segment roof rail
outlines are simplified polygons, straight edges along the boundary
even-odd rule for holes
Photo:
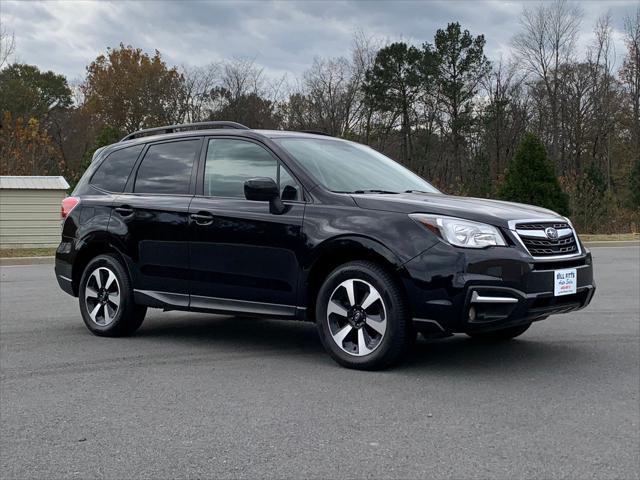
[[[329,133],[317,130],[302,130],[299,132],[304,133],[313,134],[318,135],[334,137],[330,134]]]
[[[249,130],[249,127],[236,122],[228,121],[210,121],[208,122],[202,122],[183,124],[165,126],[140,130],[133,132],[122,138],[121,142],[132,139],[147,136],[154,134],[171,133],[179,131],[198,130],[203,130],[224,128],[244,130]]]

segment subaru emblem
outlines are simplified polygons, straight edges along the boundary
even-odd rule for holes
[[[546,235],[549,240],[557,240],[558,238],[558,232],[555,228],[551,227],[547,227],[544,231]]]

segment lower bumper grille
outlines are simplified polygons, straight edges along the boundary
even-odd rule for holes
[[[538,298],[530,305],[529,314],[541,314],[548,315],[562,313],[567,313],[581,308],[587,305],[590,301],[590,297],[593,293],[593,287],[585,289],[577,293],[560,297],[550,297]]]

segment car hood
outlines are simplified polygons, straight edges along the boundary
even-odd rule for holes
[[[371,210],[390,211],[404,213],[426,213],[457,217],[503,227],[508,227],[508,222],[512,220],[522,220],[565,219],[562,216],[550,210],[529,205],[495,200],[466,197],[450,196],[442,194],[414,193],[404,193],[400,194],[355,194],[351,196],[360,208]]]

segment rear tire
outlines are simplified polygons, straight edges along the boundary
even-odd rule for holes
[[[521,325],[497,330],[486,332],[469,332],[466,334],[476,341],[495,342],[507,341],[519,336],[529,329],[531,323]]]
[[[79,300],[80,311],[87,328],[96,335],[101,336],[116,337],[130,335],[140,327],[146,314],[146,307],[134,304],[133,289],[127,272],[119,259],[113,255],[105,254],[96,257],[89,262],[84,271],[80,281]]]
[[[328,275],[319,291],[316,304],[316,323],[319,335],[324,347],[333,359],[344,367],[363,370],[378,370],[399,362],[410,346],[415,337],[403,292],[393,277],[378,264],[367,261],[355,261],[340,266]]]

